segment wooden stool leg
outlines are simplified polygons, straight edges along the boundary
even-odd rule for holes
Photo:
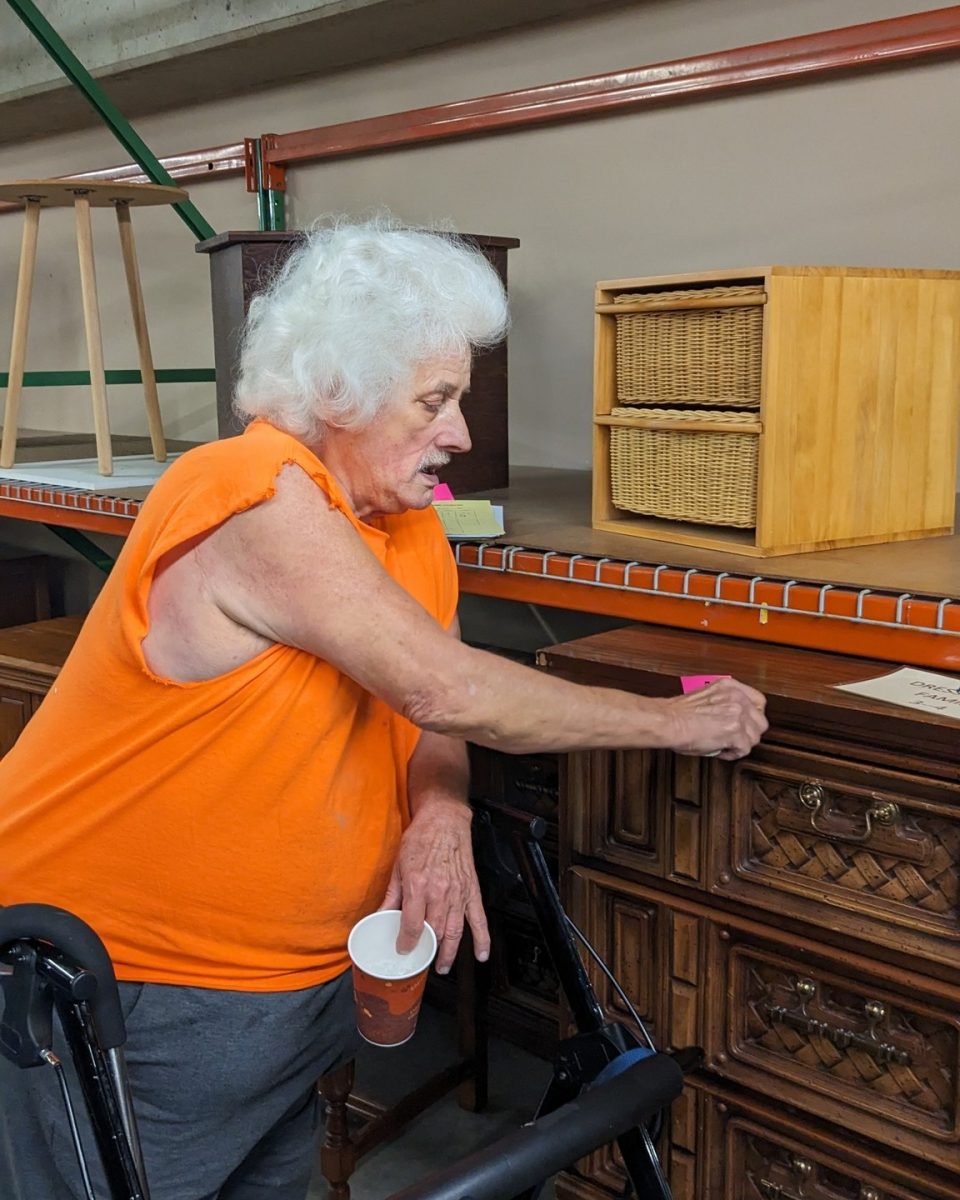
[[[100,320],[98,307],[89,200],[79,191],[75,197],[76,234],[80,268],[83,310],[91,385],[99,474],[107,476],[113,474],[112,457]]]
[[[137,342],[140,367],[144,391],[144,400],[154,458],[159,462],[166,462],[167,454],[155,374],[134,240],[129,202],[116,203],[116,209],[121,246],[133,321]]]
[[[357,1156],[349,1131],[347,1117],[347,1104],[354,1085],[355,1066],[352,1060],[322,1077],[318,1085],[327,1106],[323,1141],[321,1147],[321,1171],[328,1185],[332,1200],[350,1200],[349,1180],[356,1166]]]
[[[7,392],[0,449],[0,467],[8,468],[14,465],[18,432],[19,405],[22,387],[38,233],[40,202],[28,199],[26,203],[17,286]]]

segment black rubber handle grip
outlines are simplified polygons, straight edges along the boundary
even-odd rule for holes
[[[683,1073],[673,1057],[658,1053],[639,1062],[608,1081],[595,1086],[567,1104],[535,1122],[512,1133],[420,1183],[395,1194],[388,1200],[505,1200],[535,1185],[597,1148],[613,1140],[671,1104],[683,1088]]]
[[[88,1001],[97,1035],[104,1050],[122,1046],[127,1040],[113,965],[100,938],[90,926],[70,912],[56,907],[42,904],[19,904],[0,908],[0,949],[12,942],[27,939],[47,943],[96,976],[97,984],[95,995]]]

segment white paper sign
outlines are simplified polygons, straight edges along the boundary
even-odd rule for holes
[[[960,679],[935,673],[904,667],[887,675],[860,682],[838,685],[839,689],[900,705],[960,720]]]

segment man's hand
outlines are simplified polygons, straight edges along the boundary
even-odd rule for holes
[[[735,759],[745,756],[758,742],[769,726],[765,716],[765,698],[760,692],[733,679],[720,679],[695,692],[666,701],[670,723],[669,747],[677,752],[694,755],[716,755],[725,759]]]
[[[471,836],[471,810],[465,802],[446,798],[431,798],[420,803],[402,839],[391,879],[381,908],[402,908],[401,926],[397,946],[398,952],[407,953],[417,944],[425,920],[432,926],[438,938],[437,972],[446,975],[453,963],[467,921],[472,933],[476,958],[483,962],[489,957],[490,937],[473,860]]]

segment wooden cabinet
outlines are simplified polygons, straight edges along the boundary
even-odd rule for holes
[[[10,749],[55,679],[80,629],[81,619],[73,616],[0,629],[0,757]]]
[[[878,268],[773,266],[760,268],[608,281],[596,285],[593,527],[606,531],[760,556],[917,538],[952,532],[954,524],[960,365],[960,272]]]
[[[216,367],[218,432],[220,437],[234,436],[242,429],[231,405],[239,362],[239,339],[251,300],[281,266],[304,236],[303,230],[226,232],[198,244],[197,251],[210,255],[215,363]],[[488,490],[507,486],[509,479],[508,452],[508,405],[507,340],[477,356],[473,364],[470,393],[470,432],[473,445],[470,454],[457,455],[441,474],[456,493]],[[507,288],[507,252],[520,244],[516,238],[463,234],[490,262]]]
[[[55,559],[42,555],[32,555],[27,557],[0,559],[0,627],[14,626],[22,623],[50,618],[51,609],[50,592],[51,577],[55,569]]]
[[[738,762],[690,758],[664,752],[592,753],[572,756],[560,801],[564,888],[571,915],[606,959],[661,1045],[701,1044],[707,1059],[671,1118],[662,1150],[677,1200],[926,1200],[960,1194],[960,732],[955,721],[838,692],[834,685],[887,672],[883,664],[637,625],[553,648],[540,654],[541,664],[572,679],[657,695],[679,694],[681,674],[730,673],[767,693],[770,730],[751,756]],[[624,1180],[611,1153],[604,1151],[559,1182],[558,1195],[596,1198],[619,1192]],[[605,1009],[626,1022],[626,1011],[603,978],[591,968],[594,985]]]

